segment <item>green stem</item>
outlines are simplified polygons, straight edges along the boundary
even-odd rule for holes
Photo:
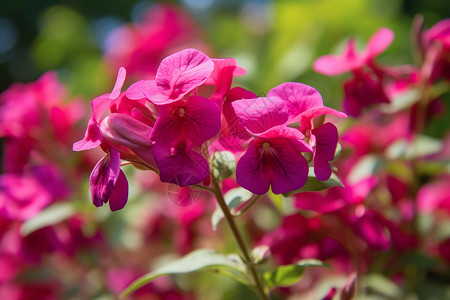
[[[249,210],[262,196],[263,195],[254,195],[243,208],[238,212],[241,214],[243,214]]]
[[[271,298],[266,293],[261,279],[259,274],[254,265],[248,248],[241,233],[238,228],[231,213],[230,212],[227,206],[220,187],[216,180],[212,178],[213,189],[213,193],[216,199],[218,204],[223,212],[226,221],[237,243],[242,255],[243,260],[253,280],[256,290],[258,294],[262,300],[268,300]]]

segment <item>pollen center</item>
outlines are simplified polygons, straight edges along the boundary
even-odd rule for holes
[[[179,113],[180,117],[183,117],[185,113],[185,109],[182,107],[180,108],[179,109]]]
[[[263,150],[269,150],[270,148],[270,146],[269,142],[264,142],[262,145]]]

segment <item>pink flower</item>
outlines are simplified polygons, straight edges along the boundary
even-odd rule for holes
[[[380,77],[374,76],[363,71],[354,72],[354,78],[347,80],[344,84],[344,90],[345,94],[343,102],[343,110],[348,114],[355,117],[360,116],[364,108],[381,103],[390,103],[390,101],[384,90],[384,86]]]
[[[450,51],[450,19],[444,19],[437,23],[429,29],[419,33],[418,40],[419,43],[422,47],[424,58],[424,64],[422,70],[422,76],[431,82],[435,81],[442,77],[449,81],[450,81],[450,73],[449,69],[450,65],[450,59],[448,58]]]
[[[153,142],[153,154],[160,173],[161,180],[183,186],[196,184],[208,178],[209,172],[209,166],[200,149],[203,143],[215,136],[220,130],[221,119],[219,107],[209,99],[195,95],[197,89],[208,79],[214,68],[214,64],[212,60],[200,51],[193,49],[187,49],[176,53],[164,59],[159,67],[155,80],[141,81],[132,85],[127,93],[128,97],[135,99],[145,96],[153,103],[158,106],[158,117],[151,133],[150,137]]]
[[[450,176],[445,176],[435,181],[425,185],[421,187],[418,193],[417,198],[417,204],[418,208],[421,213],[428,213],[440,211],[446,212],[450,216]]]
[[[101,119],[103,114],[110,108],[118,105],[121,99],[120,95],[122,86],[125,80],[126,72],[122,67],[119,71],[116,83],[112,93],[98,97],[91,102],[92,108],[92,114],[85,136],[81,141],[74,143],[73,147],[74,151],[87,150],[101,145],[104,150],[107,154],[97,163],[92,172],[90,178],[90,185],[93,204],[98,207],[109,201],[110,209],[113,211],[118,210],[123,208],[127,201],[128,193],[128,183],[124,174],[120,169],[120,154],[118,149],[115,149],[113,145],[104,140],[100,125],[104,119]]]
[[[87,130],[83,139],[73,144],[73,151],[79,151],[86,150],[94,148],[98,146],[102,143],[103,137],[101,132],[99,123],[101,122],[101,118],[104,113],[120,100],[119,96],[126,76],[126,71],[124,68],[120,68],[118,74],[114,88],[112,93],[103,95],[96,98],[91,102],[92,110],[92,115],[89,121]]]
[[[39,183],[35,178],[27,176],[20,176],[12,174],[3,174],[0,178],[0,210],[2,215],[11,220],[20,220],[25,221],[36,215],[52,201],[50,193],[42,186]]]
[[[57,160],[59,155],[65,155],[69,150],[68,148],[72,141],[74,134],[78,134],[74,126],[82,117],[84,113],[84,107],[78,99],[72,99],[70,103],[64,103],[67,94],[65,87],[59,82],[55,73],[47,72],[35,82],[25,84],[19,83],[14,84],[0,95],[0,137],[4,138],[3,159],[3,171],[21,173],[26,165],[31,161],[39,164]]]
[[[345,187],[333,187],[320,192],[303,192],[294,194],[295,200],[295,207],[304,210],[310,210],[321,213],[330,213],[350,206],[362,204],[372,189],[376,186],[377,182],[376,177],[369,177],[360,180],[356,183],[352,184],[345,183]]]
[[[329,115],[346,118],[346,114],[324,106],[320,93],[312,87],[304,84],[292,82],[288,82],[279,85],[268,92],[268,97],[276,97],[282,100],[286,106],[289,113],[288,124],[300,122],[299,130],[309,139],[309,143],[313,149],[313,161],[315,174],[318,180],[328,180],[331,175],[331,168],[329,162],[334,159],[335,150],[338,142],[338,135],[337,128],[331,123],[324,123],[320,120],[320,116]]]
[[[31,168],[25,173],[21,175],[7,173],[0,175],[0,214],[7,219],[12,220],[25,221],[35,216],[43,209],[54,201],[62,199],[68,195],[70,189],[62,179],[62,175],[59,173],[57,168],[46,165]]]
[[[100,160],[94,168],[91,174],[90,179],[91,193],[93,204],[98,207],[109,201],[109,204],[111,211],[119,210],[123,208],[127,202],[128,192],[128,182],[123,172],[120,168],[120,154],[115,149],[111,148],[105,157]]]
[[[169,56],[162,60],[157,72],[155,80],[138,81],[137,84],[142,91],[142,95],[146,96],[151,102],[157,105],[163,105],[168,104],[182,100],[184,96],[193,91],[206,81],[214,69],[214,63],[210,58],[200,51],[195,49],[185,49]],[[132,99],[143,98],[137,95],[139,89],[134,89],[133,85],[129,88],[133,90],[133,94],[127,93],[127,96]]]
[[[342,73],[359,69],[367,65],[371,65],[375,57],[386,49],[392,42],[394,38],[394,33],[390,29],[382,27],[378,30],[369,40],[363,52],[359,54],[356,49],[355,41],[354,39],[350,39],[346,46],[342,55],[326,55],[319,58],[314,62],[313,67],[314,70],[319,73],[330,76],[334,76]]]
[[[348,42],[344,51],[343,55],[326,55],[319,58],[314,62],[313,69],[317,72],[330,76],[334,76],[345,72],[352,71],[354,77],[344,84],[345,97],[343,103],[343,108],[346,113],[355,117],[359,116],[364,108],[381,103],[389,103],[390,101],[384,90],[383,84],[383,80],[386,74],[384,74],[389,71],[377,66],[374,61],[375,57],[386,49],[390,45],[393,40],[394,36],[393,32],[387,28],[380,28],[370,39],[362,53],[357,53],[355,46],[355,41],[352,39]]]
[[[275,260],[281,264],[288,264],[293,263],[301,259],[315,258],[325,260],[329,263],[332,261],[341,265],[347,268],[351,263],[351,257],[347,247],[351,247],[345,239],[349,237],[347,232],[341,231],[337,231],[325,222],[323,217],[318,217],[306,218],[300,214],[293,214],[284,217],[280,226],[271,232],[265,235],[260,243],[268,245]],[[336,263],[333,267],[340,267]]]
[[[205,44],[201,42],[199,30],[193,19],[184,11],[174,6],[166,5],[152,5],[152,7],[145,12],[141,21],[135,24],[127,24],[116,29],[107,37],[105,58],[114,69],[124,66],[132,77],[140,76],[146,79],[153,78],[156,73],[159,64],[162,59],[169,54],[187,47],[194,47],[204,49],[208,48]]]
[[[282,99],[272,97],[238,100],[232,103],[239,121],[254,138],[249,144],[247,151],[238,162],[236,172],[236,178],[239,185],[256,194],[264,194],[268,191],[270,186],[275,194],[285,193],[302,187],[306,182],[308,171],[308,164],[301,152],[311,152],[311,147],[302,140],[304,135],[296,129],[284,126],[288,119],[289,113]]]

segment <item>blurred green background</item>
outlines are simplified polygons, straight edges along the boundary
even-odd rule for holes
[[[83,95],[88,99],[110,89],[112,78],[105,74],[105,66],[101,59],[103,43],[110,30],[123,24],[137,21],[144,9],[158,3],[168,3],[180,5],[192,14],[204,32],[205,40],[210,45],[216,57],[233,57],[248,70],[248,74],[240,79],[239,83],[259,94],[264,94],[271,88],[284,81],[298,81],[314,86],[323,94],[325,103],[331,106],[336,106],[341,96],[340,88],[341,78],[327,78],[312,71],[311,67],[313,60],[324,54],[338,52],[348,37],[355,36],[362,45],[381,26],[390,27],[396,34],[395,41],[380,58],[381,62],[397,64],[413,63],[410,38],[410,27],[415,14],[422,13],[427,27],[450,15],[450,2],[439,0],[312,0],[286,1],[254,0],[207,0],[151,1],[128,0],[124,1],[89,0],[65,1],[41,0],[3,0],[0,15],[0,91],[4,90],[14,81],[25,82],[35,80],[46,70],[57,70],[62,81],[68,85],[72,95]]]

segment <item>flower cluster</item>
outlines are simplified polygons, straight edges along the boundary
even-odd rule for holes
[[[238,184],[256,194],[262,195],[268,192],[270,186],[275,194],[285,193],[302,188],[306,182],[309,170],[308,162],[305,156],[311,159],[317,179],[326,181],[331,175],[330,161],[334,159],[338,138],[337,128],[330,122],[324,123],[326,114],[346,118],[345,114],[324,106],[320,94],[313,88],[300,83],[284,83],[270,90],[266,97],[257,97],[251,92],[239,87],[231,88],[233,78],[245,74],[245,70],[232,59],[212,59],[197,49],[186,49],[171,55],[162,60],[154,80],[142,80],[134,83],[126,91],[121,92],[126,72],[124,68],[120,69],[113,92],[92,100],[92,114],[84,139],[74,144],[74,150],[86,150],[100,146],[107,155],[94,167],[90,180],[93,202],[97,207],[109,201],[111,211],[123,208],[127,200],[128,186],[124,174],[120,169],[120,159],[125,160],[140,168],[152,170],[158,173],[161,181],[175,184],[179,186],[208,185],[210,181],[210,165],[211,149],[228,148],[232,145],[241,145],[233,153],[237,158],[236,179]]]

